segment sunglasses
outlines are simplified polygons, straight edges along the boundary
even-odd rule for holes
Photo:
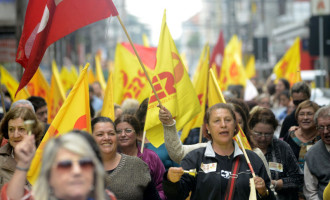
[[[64,160],[60,161],[56,164],[56,168],[61,171],[67,171],[71,170],[74,164],[75,163],[79,165],[82,170],[89,170],[93,168],[94,167],[94,163],[93,163],[92,159],[86,158],[81,159],[76,161],[70,160]]]

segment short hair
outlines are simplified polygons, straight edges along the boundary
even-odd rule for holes
[[[34,113],[35,113],[35,110],[33,104],[29,101],[24,99],[20,99],[22,100],[19,100],[13,103],[12,104],[10,109],[12,109],[20,105],[25,105],[29,106]]]
[[[208,124],[211,116],[212,111],[219,109],[224,109],[228,110],[232,117],[233,117],[236,131],[234,133],[235,136],[237,134],[239,130],[238,129],[238,125],[235,113],[234,112],[234,108],[232,104],[220,103],[218,103],[208,108],[205,114],[204,122]]]
[[[1,133],[3,134],[4,138],[9,139],[8,130],[8,124],[10,120],[21,118],[23,121],[30,120],[34,120],[35,123],[33,124],[31,132],[35,135],[36,146],[38,146],[40,143],[43,136],[43,131],[44,127],[37,118],[35,114],[31,109],[24,107],[14,107],[8,111],[2,120],[0,126]]]
[[[250,113],[250,119],[248,124],[250,129],[252,130],[255,126],[256,124],[261,123],[268,124],[272,126],[274,130],[275,131],[278,125],[278,121],[276,119],[274,114],[270,109],[258,106],[256,106]]]
[[[35,111],[36,111],[42,107],[47,106],[47,104],[44,98],[37,96],[32,96],[27,99],[27,100],[31,102],[33,106]]]
[[[227,103],[231,103],[239,105],[244,112],[247,117],[249,116],[249,113],[250,109],[248,104],[244,100],[236,98],[225,98]]]
[[[281,92],[279,96],[282,96],[283,95],[289,99],[290,99],[290,94],[289,90],[285,90]]]
[[[290,84],[288,80],[284,78],[281,78],[277,81],[280,81],[284,84],[285,90],[289,90],[290,88]]]
[[[298,106],[295,112],[295,118],[298,119],[298,115],[301,110],[302,109],[312,107],[315,113],[319,108],[319,105],[314,102],[309,100],[306,100],[304,101],[298,105]]]
[[[293,92],[294,93],[303,93],[307,96],[308,100],[311,96],[311,94],[310,87],[303,81],[299,82],[298,82],[293,85],[291,89],[291,93],[290,93],[292,97]]]
[[[140,132],[143,132],[145,119],[147,113],[149,98],[147,98],[143,100],[135,114],[135,116],[136,116],[140,123],[140,128],[141,128]]]
[[[107,123],[107,122],[113,125],[114,129],[115,128],[115,124],[114,123],[111,119],[107,117],[99,116],[100,117],[96,117],[92,119],[91,124],[92,131],[93,133],[96,124],[99,123],[104,122],[102,123]]]
[[[320,107],[322,108],[318,109],[314,116],[314,121],[317,127],[318,123],[318,118],[325,118],[330,117],[330,105],[326,105],[328,106]]]
[[[139,105],[139,101],[135,99],[134,99],[129,98],[124,100],[121,106],[123,113],[128,114],[134,115],[138,109]]]
[[[38,178],[32,190],[33,195],[35,200],[51,199],[52,188],[50,188],[49,181],[51,170],[60,149],[65,149],[75,154],[86,157],[92,159],[94,166],[94,190],[90,193],[94,199],[101,200],[105,200],[105,196],[104,189],[105,191],[104,183],[104,179],[105,171],[103,167],[89,143],[84,137],[76,133],[69,132],[58,137],[52,139],[48,141],[44,149],[42,159],[42,163],[40,173]]]
[[[121,116],[116,119],[114,123],[115,123],[115,128],[119,123],[126,122],[131,125],[138,136],[141,134],[140,131],[140,124],[138,120],[134,115],[126,114],[122,114]]]

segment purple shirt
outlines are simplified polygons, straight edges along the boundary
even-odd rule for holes
[[[138,148],[138,152],[137,157],[141,158],[149,167],[150,172],[152,180],[154,183],[162,200],[166,199],[166,197],[164,193],[162,185],[163,177],[163,176],[165,172],[165,168],[162,162],[157,154],[153,151],[149,149],[144,148],[143,155],[140,150],[140,145]]]

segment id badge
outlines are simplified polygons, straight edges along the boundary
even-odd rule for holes
[[[280,163],[273,162],[269,162],[269,169],[275,171],[279,172],[283,172],[283,165]]]
[[[205,172],[203,173],[215,172],[217,168],[217,163],[211,163],[207,164],[201,163],[201,169]]]

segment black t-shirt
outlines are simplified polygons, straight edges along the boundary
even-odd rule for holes
[[[233,154],[235,153],[233,153],[229,156],[223,156],[216,154],[216,158],[218,162],[218,164],[217,168],[219,169],[221,177],[221,199],[224,199],[228,183],[231,176],[232,167],[233,163]]]

